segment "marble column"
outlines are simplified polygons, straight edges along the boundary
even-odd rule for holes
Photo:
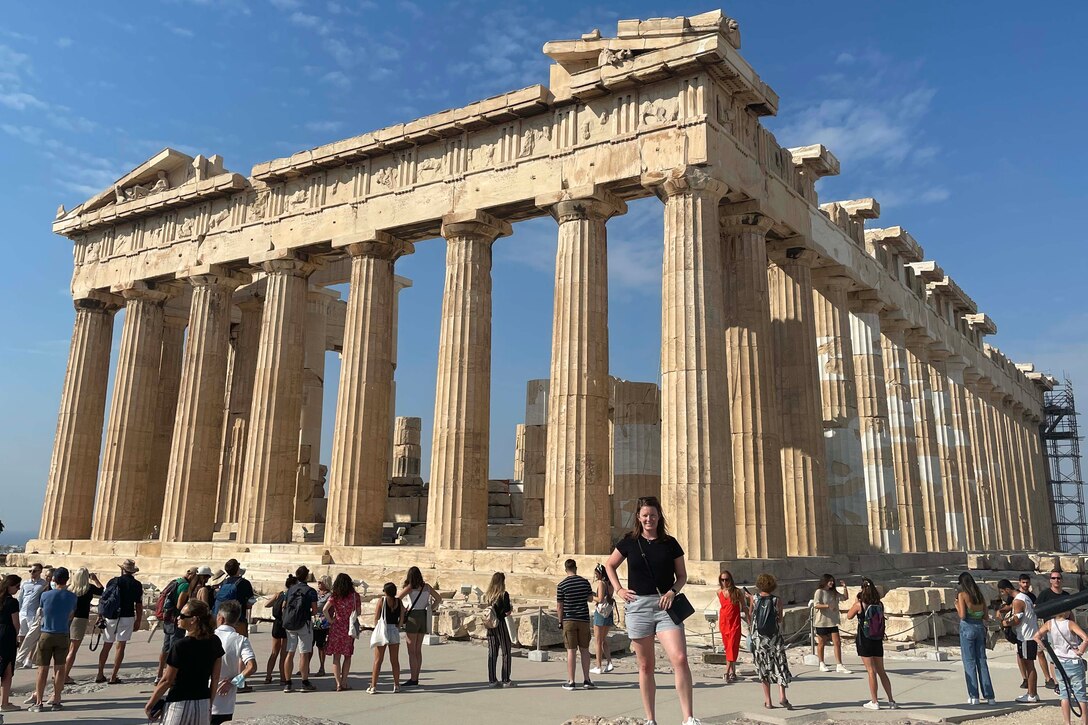
[[[970,435],[970,424],[966,400],[964,380],[965,360],[950,357],[945,366],[949,377],[949,394],[952,426],[956,439],[956,449],[966,543],[969,549],[978,550],[982,548],[980,527],[981,506],[974,460],[974,449]]]
[[[860,433],[864,466],[870,542],[872,549],[887,553],[899,553],[903,551],[898,505],[898,500],[889,431],[887,394],[885,384],[880,338],[881,334],[879,313],[884,304],[867,292],[851,294],[850,305],[851,341],[853,349]]]
[[[492,245],[497,238],[511,234],[511,225],[482,212],[468,212],[448,216],[443,219],[442,234],[447,243],[445,283],[441,316],[426,541],[428,547],[439,549],[484,549],[487,545],[492,306],[491,293]]]
[[[660,390],[656,383],[634,382],[612,378],[612,390],[610,404],[612,465],[611,470],[612,526],[614,533],[630,531],[635,523],[635,505],[639,497],[650,495],[660,498],[661,475]]]
[[[218,448],[222,439],[223,409],[229,342],[232,292],[240,282],[225,269],[206,265],[189,271],[187,276],[192,288],[188,338],[185,348],[162,515],[161,536],[162,541],[211,541],[215,521],[209,510],[209,503],[216,498],[218,462],[210,453]]]
[[[329,480],[329,500],[326,514],[325,545],[377,545],[381,543],[389,481],[388,423],[392,406],[394,262],[397,258],[412,251],[412,246],[383,233],[376,233],[375,238],[348,245],[346,249],[351,256],[351,278],[345,318],[343,348]]]
[[[249,420],[260,340],[263,297],[255,292],[238,301],[241,316],[234,342],[234,362],[232,367],[228,408],[225,421],[223,462],[219,486],[217,523],[224,525],[237,524],[242,494]]]
[[[421,417],[402,417],[395,418],[395,430],[394,435],[392,477],[400,479],[410,479],[418,484],[422,484],[421,473]],[[515,479],[519,479],[515,471]]]
[[[1036,531],[1037,539],[1037,547],[1041,550],[1053,550],[1058,546],[1054,526],[1054,511],[1049,485],[1048,460],[1043,454],[1040,432],[1040,420],[1032,413],[1027,413],[1028,420],[1026,421],[1028,448],[1032,465],[1032,473],[1038,493],[1036,500],[1039,507],[1039,525]]]
[[[517,459],[516,470],[520,469],[524,500],[523,513],[523,522],[529,526],[542,526],[544,521],[544,505],[547,452],[547,434],[550,379],[545,379],[527,380],[526,387],[525,423],[519,438],[520,444],[516,452]]]
[[[925,551],[949,551],[948,534],[945,524],[946,512],[944,493],[941,479],[940,456],[929,361],[929,346],[933,343],[925,334],[917,330],[911,330],[906,333],[906,347],[910,384],[910,395],[914,417],[914,427],[922,502]]]
[[[1010,437],[1010,449],[1014,466],[1016,485],[1021,508],[1022,520],[1024,524],[1024,546],[1029,549],[1036,547],[1037,511],[1039,499],[1034,489],[1034,482],[1029,469],[1030,464],[1025,449],[1022,422],[1025,407],[1019,401],[1013,400],[1008,409],[1007,423]]]
[[[311,288],[307,295],[304,337],[304,354],[301,415],[294,512],[294,521],[299,522],[312,522],[318,520],[315,516],[315,496],[324,495],[321,485],[320,460],[323,400],[328,317],[331,303],[340,297],[337,292],[320,288]]]
[[[181,380],[184,349],[188,322],[187,310],[172,308],[171,303],[164,305],[164,324],[161,350],[153,443],[143,515],[143,529],[156,535],[163,520],[162,503],[166,490]]]
[[[1019,457],[1012,420],[1016,415],[1012,395],[1004,394],[997,406],[999,432],[1007,477],[1007,484],[1010,489],[1010,499],[1013,505],[1015,520],[1014,543],[1017,548],[1028,548],[1032,535],[1032,531],[1023,479],[1020,474]]]
[[[1001,496],[1004,503],[1003,518],[1007,533],[1007,545],[1010,550],[1018,550],[1024,547],[1022,520],[1016,488],[1016,482],[1013,478],[1009,458],[1009,451],[1003,411],[1005,395],[999,388],[992,387],[989,396],[989,425],[991,432],[991,445],[990,454],[1000,472]]]
[[[774,245],[771,253],[772,263],[769,269],[770,313],[773,337],[774,369],[778,406],[782,422],[781,453],[787,556],[818,556],[831,553],[832,536],[828,506],[828,489],[823,457],[822,417],[813,299],[812,266],[816,256],[814,252],[799,246],[790,246],[789,240]]]
[[[772,558],[786,555],[787,530],[776,524],[784,520],[785,513],[782,483],[781,422],[775,390],[773,348],[768,280],[768,260],[766,234],[772,225],[770,218],[748,208],[748,204],[723,206],[720,218],[721,227],[726,369],[729,398],[732,470],[737,556]]]
[[[293,529],[299,426],[302,398],[302,371],[304,355],[304,332],[308,276],[315,269],[313,264],[289,250],[276,250],[250,259],[251,263],[259,264],[265,273],[266,287],[247,438],[238,526],[238,542],[248,544],[291,542]]]
[[[1008,517],[1009,502],[1007,498],[1006,481],[996,448],[995,433],[992,418],[992,408],[990,396],[994,388],[991,381],[985,378],[980,378],[977,383],[977,394],[973,397],[977,406],[976,421],[980,442],[977,447],[977,452],[981,459],[985,461],[989,474],[991,497],[994,520],[994,546],[1004,550],[1011,548],[1011,544]]]
[[[39,533],[40,539],[89,539],[91,534],[96,482],[101,448],[114,319],[121,300],[108,294],[97,292],[74,301],[75,317],[66,372]]]
[[[833,551],[838,554],[870,552],[864,466],[862,456],[848,302],[848,293],[853,284],[849,277],[813,270],[817,288],[813,294],[822,403],[830,518],[832,522]]]
[[[97,541],[127,541],[144,539],[151,533],[146,529],[147,493],[155,430],[163,333],[163,305],[167,297],[166,293],[138,283],[120,291],[125,300],[124,319],[105,439],[91,538]]]
[[[612,540],[610,527],[602,524],[611,520],[609,492],[610,472],[609,424],[608,419],[610,389],[608,348],[607,219],[627,211],[624,202],[601,188],[570,189],[557,196],[539,197],[536,205],[547,208],[558,223],[550,381],[543,539],[544,551],[554,554],[602,554],[610,552]]]
[[[661,371],[662,503],[676,536],[691,560],[727,560],[737,556],[730,441],[724,308],[718,204],[727,190],[724,184],[695,167],[672,170],[663,177],[644,178],[644,184],[651,185],[665,205],[662,293],[662,348]]]
[[[889,315],[881,320],[881,339],[889,417],[889,428],[898,502],[898,508],[904,552],[926,551],[925,522],[913,407],[905,338],[907,321]]]
[[[984,441],[984,425],[981,418],[982,411],[977,391],[981,375],[969,367],[963,374],[964,384],[963,388],[964,408],[967,418],[965,428],[969,431],[975,483],[978,498],[979,544],[984,549],[994,549],[998,547],[997,521],[995,517],[995,503],[993,483]]]
[[[931,365],[930,383],[933,390],[934,412],[941,471],[946,509],[945,526],[947,534],[949,551],[964,551],[967,547],[965,521],[958,453],[956,449],[957,441],[954,426],[950,387],[946,363],[950,356],[948,349],[934,347],[930,349]]]

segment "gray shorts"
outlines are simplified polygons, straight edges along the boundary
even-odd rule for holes
[[[666,611],[660,608],[660,596],[656,594],[650,595],[640,595],[633,601],[626,604],[625,609],[625,617],[627,633],[632,640],[653,636],[658,633],[671,630],[683,630],[682,626],[673,622]]]
[[[312,623],[308,622],[301,630],[286,630],[287,637],[286,650],[289,653],[297,652],[301,654],[312,653],[314,642]]]

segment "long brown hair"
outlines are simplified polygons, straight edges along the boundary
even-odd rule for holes
[[[869,577],[863,577],[861,588],[858,595],[858,599],[862,604],[867,606],[881,603],[881,595],[874,582]]]
[[[336,577],[331,588],[331,593],[334,598],[341,599],[349,597],[355,593],[354,583],[351,578],[347,573],[341,572]]]
[[[194,630],[188,635],[198,639],[207,639],[214,636],[215,624],[210,612],[209,606],[201,600],[189,600],[183,608],[187,609],[196,626]]]
[[[492,577],[483,599],[486,604],[491,605],[495,605],[502,599],[503,595],[506,591],[505,582],[505,574],[502,572],[495,572]]]
[[[743,607],[743,593],[741,589],[736,586],[735,580],[732,574],[729,570],[723,570],[719,575],[718,581],[720,589],[726,591],[731,602],[738,608]],[[725,586],[725,579],[728,578],[729,582],[728,587]]]
[[[424,580],[420,570],[417,566],[413,566],[408,569],[406,577],[402,586],[407,586],[411,589],[422,589],[424,585]]]
[[[9,589],[13,586],[20,586],[22,579],[18,575],[12,574],[7,574],[0,585],[0,605],[4,604],[7,600],[13,596],[9,593]]]
[[[973,577],[969,572],[965,571],[959,575],[958,582],[960,588],[968,597],[973,605],[981,605],[985,603],[984,597]]]
[[[667,522],[662,509],[661,504],[657,497],[653,496],[645,496],[637,499],[635,510],[635,522],[632,530],[626,534],[626,538],[638,538],[642,532],[642,526],[638,516],[642,507],[651,507],[657,510],[659,518],[657,529],[658,537],[664,539],[669,537]]]

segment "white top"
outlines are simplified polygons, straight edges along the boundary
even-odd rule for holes
[[[1080,646],[1080,637],[1071,632],[1069,620],[1055,619],[1050,620],[1047,636],[1056,657],[1063,659],[1079,659],[1079,655],[1075,649]]]
[[[25,619],[31,620],[36,617],[40,604],[41,597],[48,585],[44,578],[40,578],[36,581],[29,579],[23,581],[20,586],[20,614]]]
[[[225,653],[221,661],[220,680],[232,680],[242,671],[246,662],[256,659],[254,651],[248,638],[240,634],[232,627],[228,625],[221,625],[216,628],[215,633],[220,639]],[[226,694],[217,694],[212,706],[212,714],[219,715],[233,714],[236,704],[237,687],[231,684]],[[212,688],[218,687],[218,682],[212,682]]]
[[[814,603],[827,605],[828,609],[814,609],[814,627],[836,627],[840,625],[840,604],[842,597],[836,589],[818,589],[814,595]]]
[[[429,608],[430,602],[430,596],[425,586],[423,590],[417,589],[411,589],[402,599],[404,607],[409,610],[425,610]]]
[[[1015,600],[1019,600],[1024,603],[1025,609],[1020,618],[1016,630],[1020,641],[1026,642],[1032,639],[1039,630],[1038,619],[1035,613],[1034,606],[1029,598],[1025,593],[1021,592],[1015,596]]]

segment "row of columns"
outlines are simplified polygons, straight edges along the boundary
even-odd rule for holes
[[[798,238],[767,241],[774,223],[750,203],[722,204],[728,188],[695,167],[645,180],[664,202],[661,389],[662,496],[675,533],[693,559],[798,556],[879,550],[887,552],[1043,545],[1049,533],[1048,515],[1037,503],[1046,479],[1032,420],[978,375],[965,374],[964,365],[822,261]],[[253,260],[267,277],[262,299],[239,299],[243,322],[232,358],[230,314],[236,277],[218,266],[190,270],[186,278],[192,289],[188,341],[163,318],[167,291],[137,284],[121,292],[126,312],[97,494],[94,489],[116,296],[98,295],[79,301],[41,534],[44,538],[137,539],[160,518],[163,540],[208,541],[216,520],[237,521],[239,542],[290,542],[296,510],[313,485],[297,480],[300,418],[304,445],[318,446],[320,406],[303,375],[324,376],[304,332],[329,304],[310,290],[307,279],[317,264],[303,253],[273,252]],[[537,199],[559,224],[544,497],[544,546],[553,553],[600,553],[610,546],[608,404],[607,219],[626,210],[624,202],[597,186]],[[447,243],[431,462],[427,546],[444,549],[486,548],[490,402],[492,244],[512,232],[508,223],[481,212],[444,217],[441,232]],[[345,246],[351,265],[325,532],[327,545],[374,545],[380,541],[390,466],[389,436],[394,362],[394,263],[413,246],[382,232]],[[147,495],[157,436],[170,439],[163,491]]]

